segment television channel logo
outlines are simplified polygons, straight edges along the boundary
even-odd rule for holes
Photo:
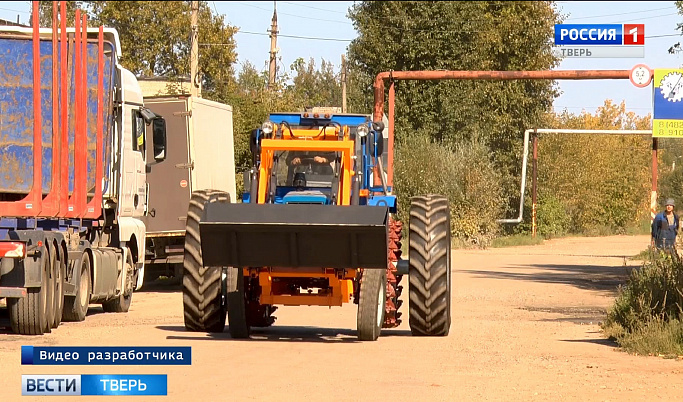
[[[107,395],[134,396],[149,396],[153,395],[162,396],[167,396],[167,374],[146,374],[114,375],[109,374],[71,375],[42,375],[31,374],[22,376],[22,396],[84,396]]]
[[[644,58],[645,30],[644,24],[556,24],[553,53],[558,57],[587,58]]]

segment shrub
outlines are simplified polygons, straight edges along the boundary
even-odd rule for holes
[[[410,197],[435,193],[448,197],[451,210],[451,230],[454,237],[470,244],[488,245],[491,239],[498,231],[499,225],[495,222],[504,212],[504,199],[501,193],[501,177],[489,159],[490,152],[486,146],[476,142],[460,144],[451,148],[416,135],[407,138],[397,144],[394,171],[394,185],[399,205],[399,218],[405,222],[409,219]]]
[[[607,323],[617,323],[628,332],[636,330],[654,319],[670,320],[682,318],[683,306],[683,263],[679,257],[668,255],[658,251],[652,251],[649,259],[640,268],[632,272],[626,285],[620,288],[615,304],[608,314]]]
[[[537,226],[537,235],[547,238],[557,237],[566,235],[569,231],[571,223],[571,218],[567,212],[562,202],[552,194],[540,193],[537,200],[536,222]],[[516,227],[515,232],[527,234],[532,232],[532,202],[531,197],[527,196],[525,200],[524,221]]]

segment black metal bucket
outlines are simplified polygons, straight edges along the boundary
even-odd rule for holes
[[[297,268],[386,268],[388,245],[388,208],[380,206],[343,206],[287,204],[243,204],[211,203],[206,205],[200,224],[200,231],[203,260],[206,266],[259,267],[269,266]]]

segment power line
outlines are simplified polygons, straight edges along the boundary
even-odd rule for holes
[[[449,33],[481,33],[486,31],[476,30],[465,30],[461,29],[445,30],[400,28],[396,26],[388,26],[380,24],[380,27],[401,31],[416,32]],[[639,14],[667,9],[671,9],[669,7],[629,12],[612,14],[598,15],[584,17],[568,18],[568,20],[573,20],[595,18],[601,18],[613,16],[635,14]],[[290,16],[303,19],[344,24],[349,25],[353,25],[352,23],[343,21],[323,19],[314,17],[310,17],[286,13],[287,12],[279,12],[278,14]],[[326,38],[314,37],[292,36],[280,35],[291,38],[328,41],[351,42],[351,39]],[[271,10],[261,7],[243,2],[237,2],[235,3],[265,11],[270,12]],[[678,13],[669,13],[650,17],[638,18],[638,20],[657,18],[666,16],[674,15]],[[310,6],[301,5],[290,2],[283,2],[285,3],[325,11],[333,11]],[[246,34],[261,35],[265,34],[243,31],[238,31]],[[472,22],[477,20],[468,20],[465,22]],[[627,22],[632,20],[627,20],[619,22]],[[502,16],[497,18],[506,19]],[[376,23],[379,21],[372,21],[371,22]],[[653,38],[660,36],[651,36]]]
[[[671,13],[648,17],[641,17],[624,20],[615,22],[616,23],[623,23],[633,21],[638,21],[650,19],[657,18],[674,15],[675,15],[679,14],[677,12],[675,13]]]
[[[32,13],[25,11],[21,11],[13,9],[5,8],[0,7],[0,10],[16,12],[30,15]]]
[[[672,8],[669,6],[667,7],[666,7],[655,9],[628,12],[612,14],[600,15],[581,17],[572,18],[572,17],[566,19],[569,20],[575,20],[588,19],[601,18],[615,16],[634,14],[639,14],[651,12],[655,11],[659,11]]]
[[[645,39],[658,38],[667,37],[680,36],[683,34],[678,33],[676,34],[668,34],[658,35],[650,36],[646,36]]]
[[[278,15],[284,15],[305,19],[325,22],[340,23],[338,24],[352,25],[352,23],[344,21],[332,20],[324,19],[313,17],[307,17],[294,14],[291,14],[283,12],[278,12]],[[234,3],[240,4],[251,7],[270,12],[271,10],[249,4],[242,2],[236,2]]]
[[[554,108],[558,108],[577,109],[594,109],[604,107],[604,105],[596,106],[569,106],[557,105],[553,105]],[[652,110],[652,108],[650,107],[626,107],[627,111],[632,109],[635,110]]]
[[[351,42],[353,39],[330,38],[318,37],[313,37],[293,35],[288,35],[278,34],[278,37],[283,37],[288,38],[310,40],[330,41],[345,42]],[[245,31],[238,30],[235,34],[244,34],[266,36],[270,35],[267,33],[261,33],[257,32]],[[230,45],[224,43],[200,43],[200,46],[215,46]]]
[[[350,42],[354,40],[352,39],[333,38],[315,37],[302,36],[292,35],[278,35],[281,37],[309,40],[331,41],[346,42]],[[645,39],[649,39],[667,37],[681,36],[683,34],[664,34],[660,35],[646,36]],[[254,35],[269,36],[269,33],[263,33],[247,31],[240,31],[235,32],[238,34],[245,34]],[[227,45],[229,44],[215,43],[204,43],[200,46],[210,46]]]
[[[284,1],[280,2],[283,3],[301,7],[313,9],[323,11],[340,14],[347,15],[345,14],[347,13],[334,10],[325,9],[307,5],[303,5],[291,2]]]

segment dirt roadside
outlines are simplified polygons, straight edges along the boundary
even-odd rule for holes
[[[86,322],[63,324],[51,334],[37,337],[22,337],[0,330],[0,400],[32,400],[21,396],[21,374],[100,374],[135,373],[168,374],[168,396],[158,400],[208,401],[227,400],[390,400],[394,401],[515,400],[641,400],[678,400],[683,390],[683,361],[630,355],[620,351],[600,334],[599,324],[614,298],[616,286],[623,281],[629,270],[640,263],[627,259],[647,246],[648,236],[617,236],[602,238],[570,238],[547,241],[544,245],[471,251],[453,250],[453,321],[448,338],[411,338],[407,321],[407,302],[401,307],[403,323],[398,329],[384,331],[377,342],[357,342],[355,335],[356,305],[332,309],[312,307],[281,307],[276,313],[278,320],[273,328],[257,331],[250,341],[234,341],[227,332],[213,336],[186,332],[183,327],[181,294],[177,291],[136,292],[129,314],[103,314],[100,307],[92,305]],[[20,366],[20,345],[192,346],[192,366],[162,366]],[[407,288],[402,298],[407,301]]]

